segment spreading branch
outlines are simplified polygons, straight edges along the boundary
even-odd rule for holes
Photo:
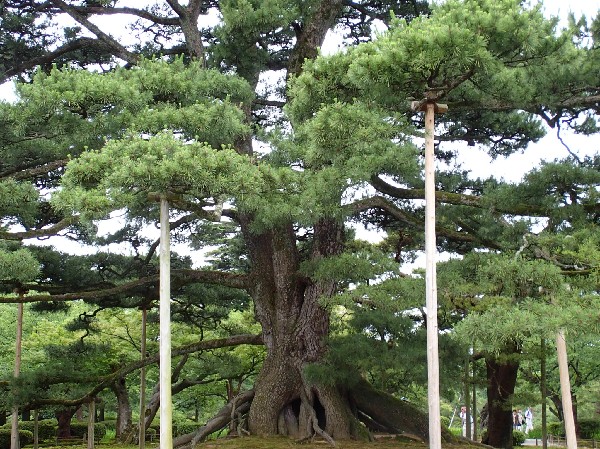
[[[381,196],[375,196],[354,202],[348,206],[353,213],[356,213],[374,208],[383,209],[398,220],[412,227],[421,228],[425,225],[420,221],[408,216],[392,202]],[[482,241],[478,237],[468,234],[455,231],[439,226],[436,228],[437,236],[442,236],[454,241],[470,242],[472,243]]]
[[[73,216],[64,219],[53,225],[47,228],[37,229],[19,232],[0,232],[0,239],[18,241],[26,239],[47,237],[55,235],[59,232],[78,222],[79,217]]]
[[[102,41],[111,48],[116,56],[131,64],[137,63],[139,56],[127,50],[127,49],[111,36],[105,33],[98,27],[88,20],[86,16],[72,6],[69,5],[62,0],[51,0],[53,4],[71,16],[75,20],[86,28],[91,32],[96,35],[98,39]]]
[[[93,300],[129,294],[133,295],[141,288],[154,287],[158,285],[159,279],[158,275],[145,277],[113,287],[98,290],[59,294],[50,295],[46,294],[39,295],[13,296],[0,298],[0,303],[8,304],[13,303],[56,302],[61,302],[77,300]],[[204,270],[181,269],[172,271],[172,283],[175,288],[185,285],[197,282],[222,285],[233,288],[246,289],[250,287],[250,279],[247,275],[228,273],[218,271]]]
[[[151,356],[123,367],[109,375],[97,378],[98,384],[81,397],[74,399],[45,399],[35,400],[25,406],[28,408],[33,408],[50,405],[77,406],[88,402],[106,388],[109,388],[114,381],[125,376],[130,373],[146,366],[158,363],[160,359],[160,354],[156,353]],[[172,349],[172,356],[176,357],[203,351],[236,346],[244,344],[251,345],[263,345],[262,335],[257,335],[243,334],[220,339],[208,340],[193,343]],[[60,379],[49,379],[45,382],[48,384],[65,382],[68,379]]]

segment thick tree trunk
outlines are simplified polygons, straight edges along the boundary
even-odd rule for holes
[[[105,405],[104,401],[100,399],[98,403],[97,402],[96,413],[96,422],[101,422],[105,420]]]
[[[70,423],[71,425],[71,420],[76,411],[76,408],[69,408],[65,409],[55,410],[55,416],[57,420],[58,424],[57,434],[57,438],[71,438],[71,430]]]
[[[253,274],[257,280],[255,289],[252,293],[255,303],[255,314],[262,326],[267,355],[260,374],[255,385],[255,393],[248,419],[248,426],[251,433],[259,435],[285,434],[298,438],[303,438],[324,431],[333,438],[347,439],[355,434],[352,430],[354,420],[348,401],[338,389],[313,384],[307,381],[303,375],[304,366],[321,361],[326,351],[325,341],[329,331],[329,313],[319,303],[319,298],[332,295],[335,291],[334,281],[309,282],[299,275],[299,258],[292,224],[248,239]],[[310,258],[316,261],[328,256],[338,254],[342,248],[343,226],[333,221],[324,220],[315,226],[314,242]]]
[[[114,383],[111,388],[115,394],[117,401],[117,419],[115,437],[120,442],[122,438],[127,438],[131,435],[132,423],[132,411],[126,386],[125,378],[121,378]]]
[[[281,434],[300,439],[312,436],[316,434],[326,439],[346,439],[359,437],[359,419],[373,430],[413,434],[423,441],[428,439],[428,423],[426,415],[403,402],[378,392],[363,380],[357,380],[357,387],[349,392],[347,385],[321,384],[311,382],[303,375],[306,365],[321,362],[326,353],[326,341],[329,331],[329,312],[320,305],[320,299],[334,295],[337,287],[334,281],[323,280],[312,282],[299,276],[299,258],[291,225],[247,239],[252,265],[252,274],[256,280],[256,289],[251,292],[255,303],[255,314],[262,327],[267,356],[255,385],[255,394],[248,416],[248,429],[252,434],[261,435]],[[310,258],[314,263],[341,252],[344,233],[343,226],[332,220],[322,220],[315,227]]]
[[[500,361],[491,357],[486,359],[487,377],[488,384],[487,388],[488,410],[488,424],[487,435],[483,442],[491,446],[499,448],[512,449],[512,430],[513,426],[512,413],[512,396],[514,392],[519,364],[516,360],[505,360]]]

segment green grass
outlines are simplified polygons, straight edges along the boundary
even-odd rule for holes
[[[286,437],[261,438],[249,436],[240,438],[223,438],[215,440],[210,440],[198,445],[197,449],[288,449],[292,448],[305,449],[326,449],[331,447],[328,443],[321,439],[317,439],[301,443]],[[336,441],[336,449],[428,449],[427,444],[390,436],[388,437],[377,438],[375,442],[355,441]],[[103,442],[96,446],[100,449],[136,449],[138,445],[127,445],[112,443],[107,443]],[[443,449],[473,449],[474,445],[464,444],[453,444],[443,443]],[[147,442],[146,449],[156,449],[159,447],[157,441],[151,443]],[[70,449],[81,447],[86,447],[82,444],[66,447]],[[51,446],[50,449],[64,449],[66,446]]]

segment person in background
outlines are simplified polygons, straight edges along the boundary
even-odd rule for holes
[[[462,424],[462,436],[465,437],[467,436],[466,429],[467,417],[466,406],[462,406],[461,409],[459,416],[460,416]],[[470,418],[471,426],[471,438],[473,435],[474,430],[473,421],[474,423],[473,418],[471,414]]]
[[[531,407],[527,407],[526,411],[525,412],[525,433],[528,434],[530,430],[534,429],[533,428],[533,413],[531,409]]]
[[[523,431],[524,417],[521,409],[518,409],[517,412],[517,430],[519,431]]]

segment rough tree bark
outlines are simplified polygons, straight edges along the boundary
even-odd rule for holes
[[[123,377],[114,382],[114,384],[110,387],[115,394],[117,401],[117,414],[116,433],[115,438],[120,442],[123,438],[128,439],[130,438],[132,427],[132,411],[125,380],[125,378]]]
[[[256,277],[256,286],[251,293],[254,299],[256,318],[262,324],[264,342],[267,349],[267,356],[255,386],[255,393],[248,419],[248,426],[251,433],[259,435],[285,434],[302,438],[323,430],[334,438],[348,438],[354,435],[352,414],[348,400],[335,388],[320,386],[307,382],[303,375],[303,369],[307,364],[319,362],[325,354],[326,348],[325,340],[329,331],[329,312],[319,305],[318,300],[323,295],[332,295],[335,290],[335,282],[310,283],[298,274],[300,260],[291,224],[247,239],[253,272]],[[342,249],[343,226],[332,220],[323,220],[315,226],[311,259],[316,260],[339,253]]]
[[[506,358],[501,360],[491,357],[486,357],[486,364],[487,373],[488,425],[487,435],[482,442],[493,447],[511,449],[513,445],[512,442],[512,397],[516,383],[517,375],[519,364],[516,359]]]
[[[71,420],[77,409],[77,407],[72,407],[68,408],[59,409],[55,411],[55,417],[58,423],[57,438],[71,438],[71,430],[70,423],[71,425]]]

